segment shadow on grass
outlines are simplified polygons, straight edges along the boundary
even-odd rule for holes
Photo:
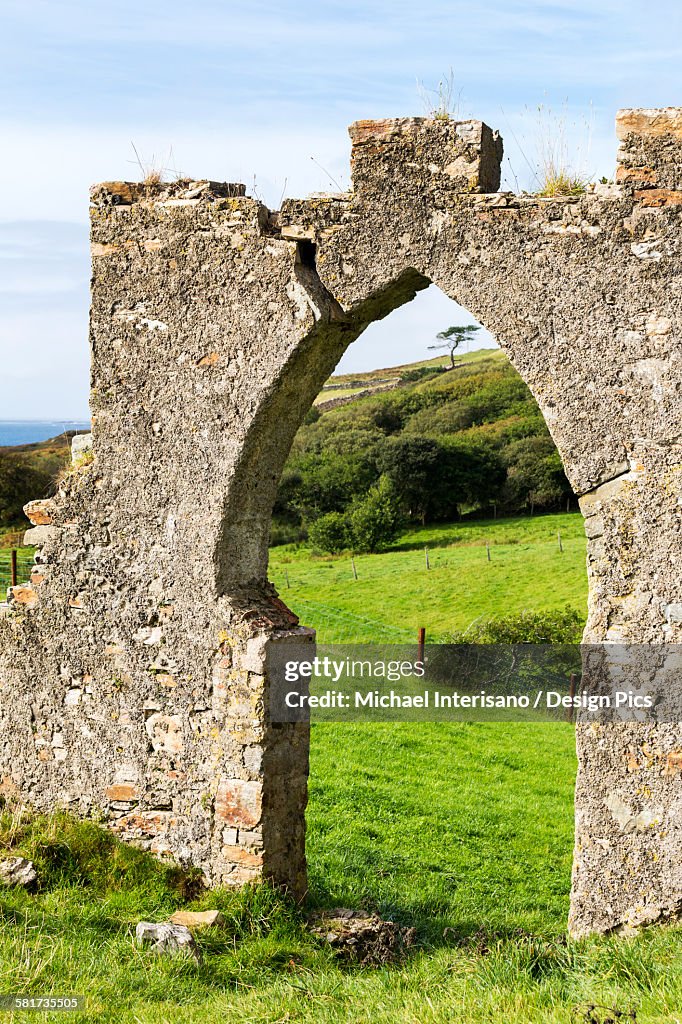
[[[476,951],[484,939],[491,945],[531,934],[519,922],[512,921],[502,926],[485,921],[482,916],[458,915],[454,914],[446,899],[438,899],[431,896],[420,899],[392,899],[376,892],[368,878],[379,876],[368,864],[367,874],[363,874],[362,884],[357,885],[361,878],[349,879],[350,886],[328,886],[317,871],[310,870],[310,887],[306,903],[312,910],[342,907],[375,913],[402,926],[415,928],[418,948],[436,949],[461,945]],[[559,940],[563,932],[556,931],[543,931],[543,937],[552,941]]]

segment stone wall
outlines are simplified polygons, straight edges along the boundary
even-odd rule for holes
[[[41,544],[32,584],[15,592],[0,620],[0,696],[3,790],[44,809],[60,804],[101,817],[123,837],[202,869],[211,883],[236,883],[265,874],[300,894],[305,890],[304,820],[309,740],[305,727],[268,725],[267,645],[313,639],[284,606],[267,580],[267,537],[278,480],[297,427],[346,347],[366,328],[434,282],[494,332],[540,404],[586,518],[590,595],[587,640],[655,645],[682,640],[680,557],[682,332],[678,131],[682,110],[622,112],[619,182],[591,187],[582,197],[549,199],[498,192],[501,140],[481,122],[432,121],[421,118],[353,125],[353,193],[287,201],[275,215],[235,185],[188,181],[154,187],[108,182],[92,190],[92,453],[81,456],[50,506],[42,506],[32,540]],[[680,803],[682,734],[677,726],[579,726],[576,840],[571,926],[575,934],[675,916],[682,906],[682,821]]]

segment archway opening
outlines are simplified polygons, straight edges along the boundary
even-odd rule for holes
[[[274,503],[268,576],[284,601],[324,644],[377,643],[415,644],[421,627],[432,643],[491,637],[502,620],[523,640],[523,630],[545,629],[548,640],[579,636],[586,613],[585,539],[582,518],[541,412],[526,384],[482,325],[432,286],[365,332],[325,382],[293,440]],[[330,904],[377,908],[419,925],[437,942],[447,933],[563,926],[568,910],[573,829],[575,746],[571,724],[390,723],[366,722],[313,724],[307,846],[310,887],[315,898]],[[471,328],[451,352],[447,342],[452,327]]]

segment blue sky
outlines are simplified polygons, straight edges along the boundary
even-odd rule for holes
[[[138,176],[130,140],[147,161],[154,157],[191,176],[243,181],[274,209],[282,198],[330,188],[328,172],[344,187],[349,186],[347,124],[358,118],[425,113],[416,83],[432,88],[452,67],[461,117],[481,117],[505,136],[505,185],[533,188],[539,103],[564,118],[567,144],[584,174],[612,175],[615,161],[614,116],[620,106],[661,106],[679,103],[682,7],[672,2],[657,3],[654,13],[642,3],[586,0],[494,0],[478,5],[458,0],[371,0],[336,3],[154,2],[119,0],[115,5],[55,0],[0,0],[3,30],[0,45],[0,130],[3,146],[0,198],[0,345],[3,391],[2,418],[75,418],[87,413],[88,371],[87,334],[87,193],[92,181]],[[351,370],[426,357],[436,331],[467,316],[433,289],[371,330],[349,350],[344,367]]]

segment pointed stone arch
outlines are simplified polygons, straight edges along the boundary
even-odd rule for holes
[[[682,201],[682,113],[668,110],[621,112],[618,184],[592,187],[581,197],[547,199],[498,192],[501,140],[482,123],[404,119],[353,125],[353,193],[286,202],[276,215],[244,195],[244,187],[207,181],[154,186],[110,182],[93,189],[92,409],[94,454],[74,469],[30,539],[40,548],[33,587],[13,594],[0,619],[0,713],[7,741],[1,757],[6,790],[43,809],[64,803],[81,814],[101,812],[118,835],[202,868],[210,882],[236,883],[265,875],[301,894],[305,888],[304,818],[308,739],[304,726],[268,723],[267,645],[306,637],[265,579],[267,527],[279,473],[297,425],[350,339],[432,281],[492,330],[537,398],[586,517],[590,595],[587,640],[655,646],[682,641],[680,505],[682,501],[682,308],[679,254]],[[682,908],[682,828],[676,775],[682,738],[679,726],[628,724],[578,728],[579,765],[571,928],[577,934],[672,917]]]

